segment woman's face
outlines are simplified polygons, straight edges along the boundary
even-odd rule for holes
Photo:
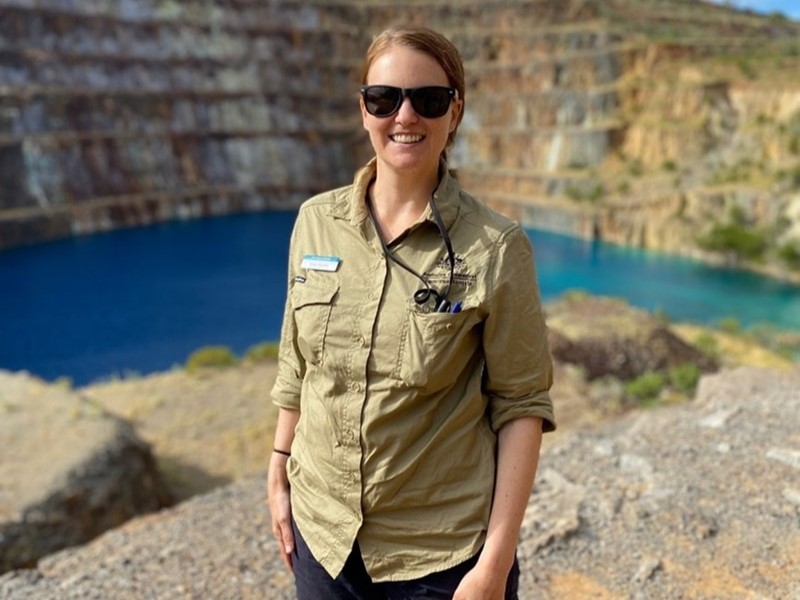
[[[450,132],[455,129],[462,106],[460,98],[452,101],[446,114],[440,118],[427,119],[418,115],[411,106],[410,98],[405,97],[399,111],[390,116],[382,118],[370,115],[366,110],[362,98],[361,107],[363,126],[368,133],[379,162],[397,172],[424,172],[438,169],[439,157],[446,144]],[[419,51],[403,46],[393,46],[374,60],[368,71],[366,85],[385,85],[403,88],[413,88],[427,86],[450,86],[445,71],[433,58]]]

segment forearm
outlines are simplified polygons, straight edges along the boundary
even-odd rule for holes
[[[273,448],[285,451],[290,451],[295,433],[295,429],[299,420],[300,412],[284,408],[279,408],[278,416],[275,431]]]
[[[281,546],[281,557],[288,568],[292,568],[291,552],[293,551],[294,543],[291,526],[291,509],[288,479],[286,469],[286,464],[289,457],[284,454],[272,451],[270,460],[268,478],[268,501],[270,509],[273,532]],[[273,448],[288,452],[291,448],[296,426],[300,416],[299,411],[280,408],[277,421]]]
[[[529,499],[538,465],[539,454],[542,436],[542,418],[527,417],[510,421],[501,428],[498,434],[497,463],[494,496],[485,545],[480,560],[487,568],[497,569],[499,573],[507,573],[513,563],[520,528]]]
[[[273,444],[273,449],[289,452],[291,448],[295,433],[295,429],[300,417],[300,412],[283,408],[279,408],[279,410]],[[273,486],[278,485],[282,487],[289,484],[286,478],[286,462],[288,457],[282,454],[272,451],[269,466],[269,475],[268,480],[271,492],[273,490]]]

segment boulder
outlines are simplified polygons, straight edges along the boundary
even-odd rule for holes
[[[793,598],[800,594],[799,572],[800,459],[796,437],[800,425],[800,372],[743,368],[702,378],[695,402],[636,412],[605,425],[564,432],[546,448],[520,536],[521,600],[575,598]],[[132,521],[81,548],[69,549],[41,560],[36,570],[19,570],[0,577],[0,599],[37,598],[41,600],[179,598],[294,598],[290,575],[283,566],[270,530],[263,475],[192,499],[172,509]]]
[[[0,372],[0,536],[0,572],[34,565],[39,558],[65,547],[83,543],[137,515],[160,509],[170,503],[170,495],[161,480],[148,446],[139,439],[127,423],[111,416],[63,386],[49,385],[24,373]]]
[[[675,335],[664,322],[645,311],[631,307],[622,300],[610,298],[583,296],[573,297],[569,296],[546,306],[551,352],[556,360],[582,366],[589,380],[611,375],[624,380],[630,380],[650,371],[663,371],[687,363],[695,364],[704,372],[714,372],[718,367],[717,362]]]

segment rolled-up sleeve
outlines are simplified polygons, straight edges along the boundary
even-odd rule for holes
[[[549,392],[553,379],[552,362],[547,341],[547,334],[530,241],[524,231],[517,225],[513,225],[500,236],[489,269],[492,288],[487,299],[488,314],[484,324],[483,341],[486,363],[483,384],[483,392],[488,398],[492,430],[497,431],[507,422],[522,417],[542,417],[544,432],[555,430],[554,412]]]
[[[301,216],[299,214],[293,230],[290,243],[286,302],[283,317],[278,359],[278,372],[271,394],[274,404],[280,407],[295,410],[300,410],[300,393],[305,370],[305,362],[299,351],[297,343],[297,333],[291,301],[291,289],[296,273],[297,258],[295,254],[297,246],[296,240],[299,233]]]

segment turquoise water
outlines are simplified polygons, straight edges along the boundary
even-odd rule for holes
[[[710,324],[727,317],[735,318],[742,326],[768,324],[780,329],[800,330],[800,286],[788,284],[746,272],[716,268],[699,262],[658,253],[581,240],[539,231],[528,231],[534,243],[543,299],[551,299],[570,289],[583,289],[593,294],[623,297],[632,304],[646,309],[663,311],[673,319]]]
[[[284,299],[288,241],[295,213],[266,213],[175,223],[66,240],[0,253],[0,369],[27,370],[47,379],[68,375],[78,385],[115,374],[159,372],[184,361],[192,351],[204,345],[223,344],[240,354],[256,342],[278,339]],[[725,317],[735,317],[741,324],[768,323],[780,328],[800,329],[800,288],[746,273],[716,269],[690,261],[532,230],[542,296],[546,301],[572,289],[627,298],[632,304],[649,309],[660,309],[676,319],[710,323]]]

